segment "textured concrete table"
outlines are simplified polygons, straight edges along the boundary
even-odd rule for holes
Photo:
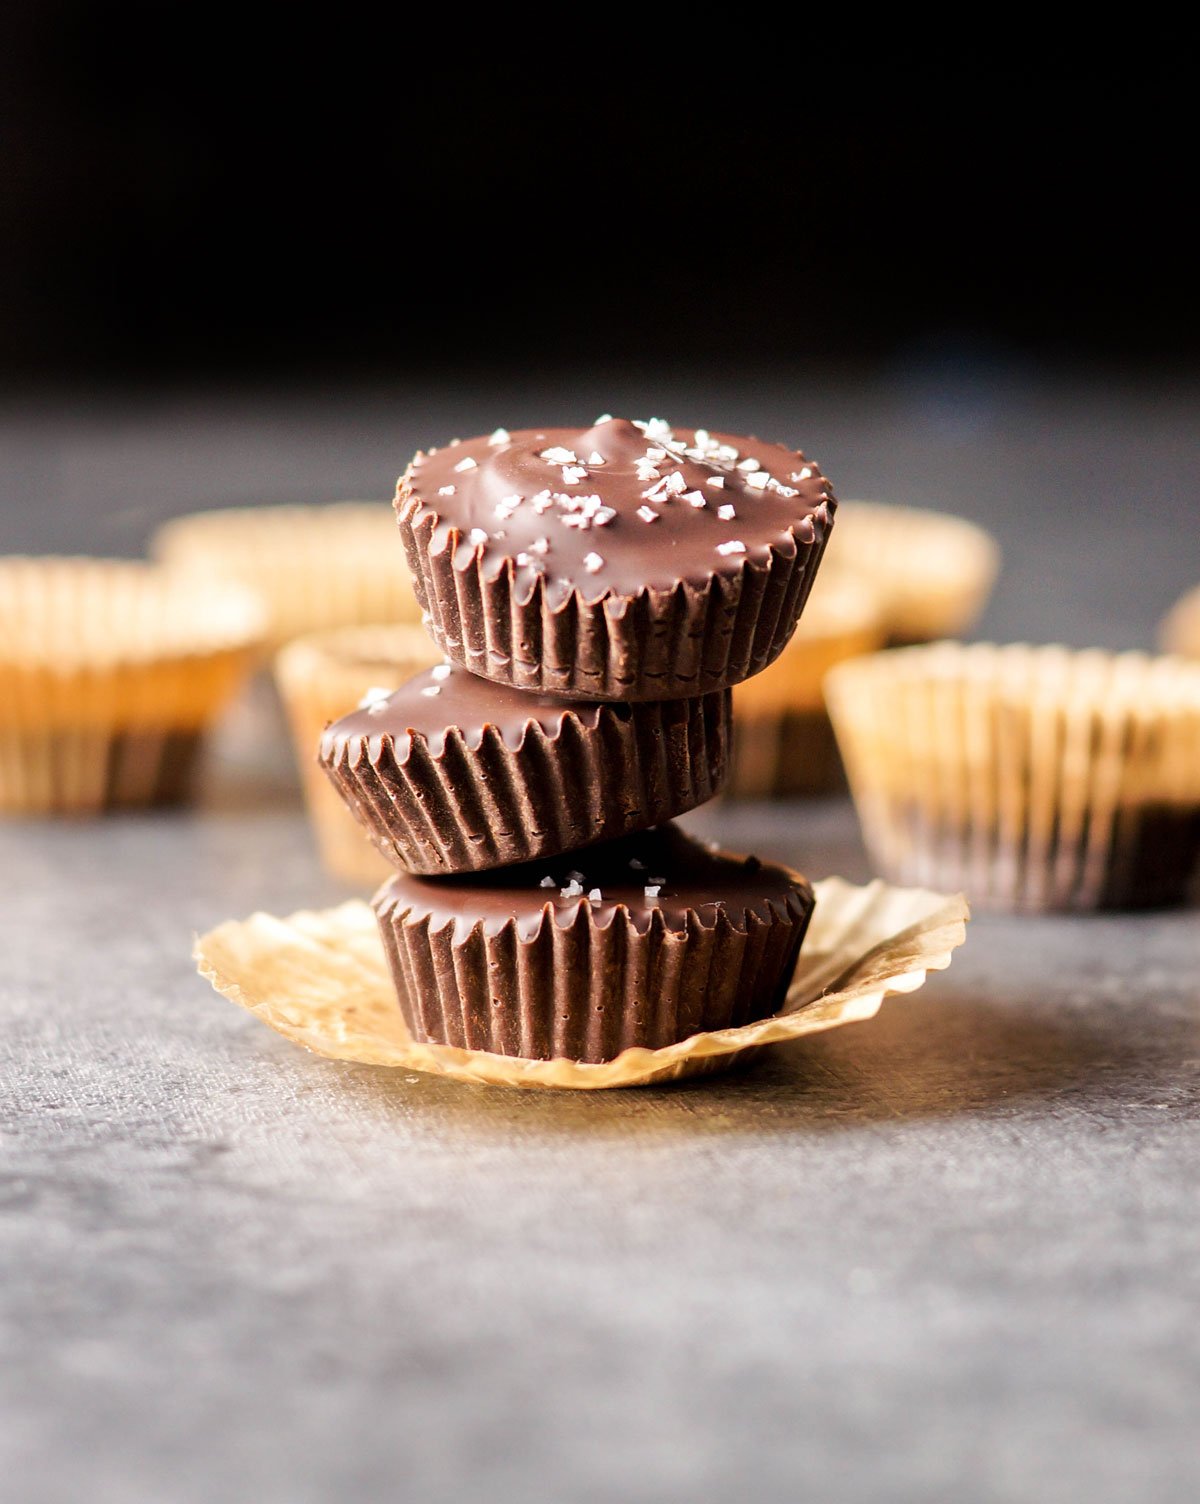
[[[951,971],[911,999],[890,999],[877,1020],[815,1039],[723,1080],[621,1095],[516,1094],[325,1062],[297,1051],[201,984],[188,959],[191,932],[261,906],[281,913],[343,896],[320,872],[278,763],[231,742],[199,812],[98,824],[0,826],[0,1262],[0,1492],[24,1504],[338,1500],[702,1500],[1193,1501],[1200,1493],[1200,921],[1194,912],[1077,920],[977,920]],[[761,392],[598,386],[574,405],[544,398],[541,412],[586,418],[602,406],[718,416],[805,441],[852,493],[943,503],[988,519],[1006,546],[1009,567],[986,626],[998,635],[1134,644],[1200,567],[1195,395],[975,388],[954,402],[916,382],[867,395],[764,382]],[[534,415],[536,392],[503,399],[378,393],[351,398],[13,409],[3,416],[3,548],[133,549],[150,519],[197,504],[270,495],[381,494],[414,441]],[[705,832],[796,861],[812,874],[867,875],[850,809],[838,803],[709,809],[693,819]]]

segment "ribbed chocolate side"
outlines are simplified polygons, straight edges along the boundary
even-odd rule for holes
[[[565,711],[558,734],[551,736],[534,722],[516,748],[509,746],[496,728],[487,726],[476,749],[455,728],[447,733],[443,751],[436,756],[422,737],[413,737],[407,757],[397,758],[393,738],[348,737],[334,742],[321,761],[339,794],[386,858],[411,872],[430,875],[476,871],[559,854],[660,824],[710,799],[721,789],[728,763],[730,695],[725,691],[687,700],[604,706],[592,728]]]
[[[483,555],[477,550],[464,568],[456,566],[460,535],[452,528],[446,545],[435,551],[432,546],[438,518],[411,498],[398,504],[398,520],[417,594],[429,617],[428,628],[444,654],[473,673],[517,688],[592,700],[644,701],[694,696],[734,685],[760,671],[775,659],[790,639],[817,572],[830,529],[817,530],[814,543],[772,548],[765,564],[748,562],[735,574],[714,573],[703,586],[683,581],[666,590],[647,589],[630,598],[585,603],[574,590],[556,609],[548,604],[540,577],[523,599],[514,587],[514,567],[510,561],[491,579],[485,571]]]
[[[565,928],[548,913],[532,937],[523,940],[511,922],[491,937],[480,922],[461,933],[453,923],[434,930],[427,916],[408,922],[383,889],[374,904],[402,1012],[414,1039],[535,1059],[564,1057],[586,1062],[608,1061],[632,1046],[659,1048],[699,1032],[737,1026],[772,1015],[782,1002],[813,907],[811,893],[796,891],[769,922],[750,913],[741,929],[723,915],[709,928],[690,912],[684,931],[668,931],[658,913],[641,934],[623,910],[604,928],[597,925],[586,902]]]

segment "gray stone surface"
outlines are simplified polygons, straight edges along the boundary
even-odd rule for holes
[[[815,1039],[723,1080],[620,1095],[514,1094],[321,1061],[296,1050],[208,990],[191,971],[190,934],[231,915],[323,904],[343,895],[318,869],[286,778],[234,733],[198,813],[86,824],[0,825],[0,1355],[0,1492],[25,1504],[413,1499],[979,1501],[1192,1501],[1200,1492],[1200,1208],[1200,925],[1194,912],[1071,920],[977,919],[951,971],[870,1022]],[[1197,575],[1195,402],[1187,394],[1005,391],[984,414],[921,407],[916,395],[743,385],[728,400],[718,384],[706,402],[645,387],[637,408],[767,415],[757,426],[799,436],[854,490],[918,497],[987,518],[1007,544],[1010,565],[989,619],[997,635],[1146,642],[1161,607]],[[3,414],[3,547],[133,550],[150,515],[258,495],[381,493],[416,438],[512,420],[534,405],[519,389],[510,403],[474,395],[136,404]],[[823,873],[867,874],[850,809],[835,801],[812,806],[711,808],[692,818],[705,831]],[[596,387],[581,412],[618,403]]]

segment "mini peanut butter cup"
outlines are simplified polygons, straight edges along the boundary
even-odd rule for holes
[[[611,1060],[630,1047],[659,1048],[703,1032],[738,1026],[772,1015],[782,1003],[815,902],[807,880],[780,866],[717,852],[670,825],[581,852],[488,874],[438,879],[399,874],[375,896],[374,906],[403,1016],[414,1039],[533,1059]]]
[[[836,502],[820,470],[800,452],[754,439],[605,417],[589,430],[548,429],[496,433],[417,456],[399,482],[395,506],[418,596],[427,613],[429,629],[447,656],[478,675],[516,688],[589,700],[645,701],[683,698],[730,687],[765,668],[784,648],[802,611],[831,529]]]
[[[730,714],[728,690],[684,700],[629,704],[569,701],[513,690],[446,664],[421,673],[389,695],[381,689],[327,729],[320,743],[320,761],[340,796],[387,860],[411,872],[430,875],[472,872],[558,854],[655,826],[712,798],[721,788],[727,767]]]

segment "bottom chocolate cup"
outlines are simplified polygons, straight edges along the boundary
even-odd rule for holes
[[[703,1031],[739,1026],[773,1014],[783,1000],[815,902],[807,880],[780,866],[716,852],[669,825],[568,856],[481,875],[431,879],[398,874],[373,901],[402,1014],[414,1039],[533,1059],[563,1058],[593,1063],[611,1060],[630,1047],[660,1048]]]

